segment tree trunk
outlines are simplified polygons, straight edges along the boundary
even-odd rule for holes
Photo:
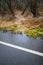
[[[29,2],[28,2],[25,8],[22,13],[22,16],[24,14],[29,5]]]
[[[31,5],[30,3],[30,9],[33,15],[33,17],[36,17],[37,15],[37,0],[30,0]]]
[[[13,16],[14,18],[15,16],[11,6],[11,1],[9,0],[9,3],[7,0],[6,2],[9,8],[11,13]]]

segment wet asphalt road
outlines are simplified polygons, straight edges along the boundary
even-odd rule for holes
[[[43,65],[43,57],[38,56],[30,53],[27,53],[23,51],[19,50],[6,46],[0,44],[0,65]],[[24,35],[22,35],[16,34],[16,35],[6,32],[8,33],[4,33],[0,32],[0,41],[6,42],[12,44],[23,47],[33,50],[38,51],[43,53],[43,40],[41,39],[35,39],[29,38]]]

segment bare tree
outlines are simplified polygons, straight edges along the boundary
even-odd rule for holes
[[[22,16],[24,14],[29,5],[29,0],[25,7],[22,13]]]
[[[5,11],[4,3],[3,0],[0,0],[0,13],[2,16],[3,17],[4,16],[6,12]]]
[[[11,13],[13,16],[14,18],[15,16],[13,10],[11,6],[11,0],[5,0],[5,2],[8,6],[8,8],[9,8]]]
[[[33,17],[36,17],[37,15],[37,4],[38,0],[28,0],[28,2],[22,13],[23,15],[24,13],[29,6],[30,8],[30,9],[33,15]]]
[[[30,9],[34,17],[38,16],[37,15],[37,4],[38,0],[30,0]]]

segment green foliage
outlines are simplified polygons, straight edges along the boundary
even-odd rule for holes
[[[38,28],[33,29],[29,29],[25,31],[24,30],[24,34],[26,34],[26,36],[36,38],[43,38],[43,28],[38,27]],[[22,32],[20,27],[20,29],[16,29],[18,28],[14,26],[9,26],[11,27],[1,27],[0,30],[6,32],[8,31],[12,33],[13,34],[22,34],[23,30]]]
[[[0,27],[0,30],[4,32],[7,32],[7,28],[5,27]]]
[[[36,29],[28,30],[26,31],[25,34],[30,37],[36,38],[39,37],[39,38],[43,38],[43,28],[34,28]]]

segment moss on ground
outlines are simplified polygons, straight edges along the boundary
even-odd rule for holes
[[[38,27],[38,28],[33,29],[29,30],[29,29],[26,31],[25,32],[26,35],[30,37],[37,38],[43,38],[43,28]]]
[[[30,29],[25,30],[24,33],[25,34],[27,35],[25,36],[36,38],[43,38],[43,28],[39,27],[38,28]],[[17,28],[17,25],[16,27],[14,26],[10,26],[8,27],[0,27],[0,30],[5,32],[9,31],[14,34],[18,33],[16,34],[22,34],[23,31],[19,30],[22,28]]]

